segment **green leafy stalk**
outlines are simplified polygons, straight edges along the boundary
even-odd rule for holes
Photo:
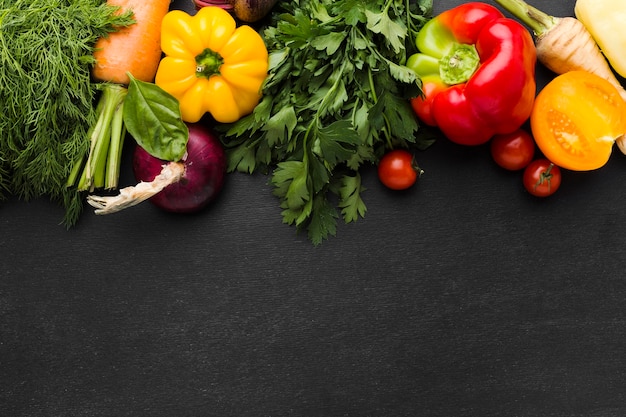
[[[98,117],[96,123],[90,131],[89,140],[90,146],[89,151],[78,160],[76,164],[83,167],[79,177],[74,176],[80,171],[74,168],[68,180],[68,186],[77,186],[78,191],[92,191],[97,188],[105,188],[109,189],[116,188],[118,182],[117,178],[113,178],[113,174],[107,175],[107,168],[112,167],[114,172],[119,170],[120,160],[115,158],[117,151],[112,154],[109,153],[110,148],[118,149],[124,127],[119,118],[123,114],[124,102],[128,90],[122,85],[104,83],[102,87],[102,93],[97,106]]]
[[[189,128],[182,118],[178,100],[156,84],[135,79],[132,74],[128,74],[130,81],[122,111],[116,111],[111,121],[112,131],[121,132],[118,139],[113,134],[109,151],[108,174],[117,179],[119,160],[124,128],[135,139],[136,143],[152,156],[164,162],[163,170],[152,182],[151,191],[157,191],[168,185],[180,180],[185,170],[183,164],[178,162],[187,154],[187,146],[189,138]],[[139,203],[154,194],[141,187],[144,183],[134,187],[126,187],[116,196],[103,196],[91,195],[87,196],[87,202],[96,209],[94,213],[103,215],[117,212]]]
[[[432,10],[432,0],[337,0],[297,0],[277,3],[270,23],[262,32],[270,53],[269,76],[263,88],[263,99],[251,114],[230,125],[222,126],[224,134],[223,140],[229,156],[229,170],[251,173],[257,171],[270,173],[275,195],[279,198],[284,222],[306,230],[311,241],[316,245],[336,233],[337,219],[341,216],[345,222],[352,222],[365,215],[366,207],[361,197],[363,190],[359,169],[366,164],[375,164],[388,148],[420,145],[417,122],[408,100],[420,93],[420,81],[414,72],[402,65],[413,51],[415,35]],[[337,199],[337,207],[330,202]]]
[[[508,11],[517,18],[519,19],[531,29],[536,36],[541,36],[549,31],[556,26],[558,19],[534,7],[522,0],[495,0],[498,4]]]
[[[118,187],[120,174],[122,153],[125,136],[127,131],[123,116],[124,105],[122,103],[114,114],[111,123],[111,136],[107,158],[107,163],[105,168],[106,176],[104,184],[104,188],[109,189],[114,189]]]

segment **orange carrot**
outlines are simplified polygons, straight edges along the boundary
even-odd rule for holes
[[[605,57],[590,33],[580,21],[572,17],[557,17],[551,16],[533,7],[521,0],[494,0],[499,4],[533,30],[536,37],[535,41],[538,60],[554,73],[561,74],[570,71],[579,70],[586,71],[597,75],[609,81],[618,91],[623,99],[626,100],[626,91],[616,77]]]
[[[108,5],[119,7],[121,11],[132,10],[134,19],[136,23],[111,34],[107,37],[102,38],[96,43],[94,55],[96,63],[92,71],[93,77],[99,81],[104,81],[127,85],[129,82],[128,71],[138,80],[149,82],[153,82],[161,56],[160,38],[161,30],[161,22],[164,16],[169,10],[171,0],[107,0]]]

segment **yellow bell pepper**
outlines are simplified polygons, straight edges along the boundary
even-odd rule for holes
[[[199,121],[206,113],[210,113],[217,122],[228,123],[233,122],[250,113],[261,99],[262,85],[267,76],[268,66],[268,52],[263,40],[258,32],[246,25],[237,26],[231,14],[219,7],[204,7],[193,16],[181,10],[173,10],[167,13],[162,21],[161,47],[165,55],[160,62],[155,79],[157,85],[178,99],[183,120],[192,123]]]

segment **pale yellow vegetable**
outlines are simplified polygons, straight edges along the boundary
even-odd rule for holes
[[[549,69],[558,74],[578,70],[590,72],[603,78],[611,83],[618,91],[621,97],[626,101],[626,91],[617,78],[593,37],[581,21],[573,17],[557,17],[549,15],[521,0],[494,0],[529,27],[534,33],[538,60]],[[615,0],[616,4],[623,1],[626,6],[626,0]],[[600,0],[590,0],[594,5]],[[622,33],[626,29],[620,28]]]
[[[576,17],[588,30],[615,71],[623,77],[626,77],[626,0],[577,0],[575,6],[575,13]]]

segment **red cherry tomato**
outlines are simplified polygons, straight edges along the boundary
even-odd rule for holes
[[[378,176],[381,182],[387,187],[394,190],[401,190],[409,188],[414,184],[421,173],[421,169],[417,166],[411,153],[403,149],[397,149],[389,152],[384,155],[379,162],[378,167]]]
[[[519,129],[511,133],[495,135],[491,140],[490,147],[492,158],[499,166],[507,170],[516,171],[523,169],[532,161],[535,153],[535,142],[530,133],[523,129]]]
[[[532,195],[539,197],[546,197],[555,193],[561,185],[561,171],[559,167],[555,165],[547,159],[538,159],[531,162],[525,169],[523,175],[523,183],[526,190]]]

